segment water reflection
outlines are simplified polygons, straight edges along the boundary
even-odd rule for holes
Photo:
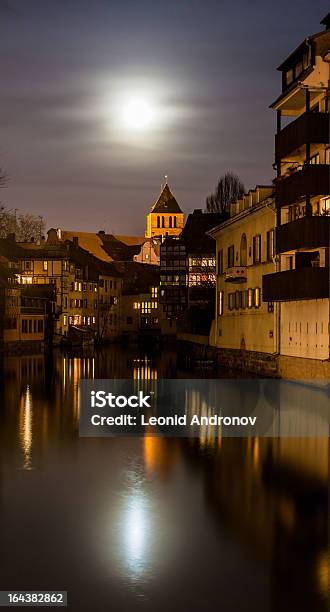
[[[19,434],[20,442],[23,454],[23,462],[22,469],[28,470],[32,469],[32,460],[31,456],[32,446],[32,427],[33,421],[32,398],[29,386],[27,384],[25,393],[22,395],[20,403],[19,426]]]
[[[176,609],[212,611],[222,606],[225,611],[260,612],[326,612],[329,608],[329,480],[330,446],[328,437],[302,438],[260,438],[232,439],[214,435],[214,430],[204,428],[199,439],[166,439],[151,437],[140,439],[78,439],[79,378],[130,378],[154,382],[165,377],[194,377],[196,373],[177,369],[175,352],[165,352],[161,355],[145,354],[115,346],[99,353],[83,355],[55,353],[49,356],[9,357],[1,362],[3,399],[0,415],[1,480],[0,513],[3,528],[0,533],[2,585],[13,589],[68,584],[71,610],[105,610],[110,608],[136,612],[143,598],[143,608],[148,612]],[[213,402],[195,389],[187,399],[197,414],[208,415]],[[321,423],[311,409],[307,404],[304,418],[310,418],[314,433],[322,432]],[[294,421],[290,410],[284,418]],[[294,411],[294,399],[291,395],[290,406]]]

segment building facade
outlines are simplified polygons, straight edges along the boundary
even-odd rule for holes
[[[276,250],[279,263],[277,272],[263,278],[263,299],[278,304],[280,315],[280,355],[322,361],[329,361],[329,333],[330,311],[329,293],[330,201],[330,122],[329,118],[330,46],[330,14],[321,22],[326,26],[325,30],[305,39],[302,43],[279,67],[282,77],[282,92],[272,106],[277,112],[277,133],[275,139],[275,160],[277,171],[275,190],[277,223],[276,232]]]
[[[239,200],[231,205],[230,218],[209,232],[216,242],[217,275],[215,319],[212,326],[210,338],[210,344],[223,350],[223,357],[229,351],[274,354],[278,348],[277,309],[272,302],[267,303],[262,300],[262,276],[276,270],[276,264],[274,260],[275,206],[272,187],[257,186],[255,190],[251,190]]]

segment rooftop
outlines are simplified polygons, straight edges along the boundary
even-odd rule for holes
[[[177,201],[173,195],[169,186],[168,183],[166,183],[160,194],[158,198],[151,208],[151,213],[179,213],[179,214],[183,212],[180,207]]]

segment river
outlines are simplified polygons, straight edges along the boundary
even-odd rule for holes
[[[330,449],[329,438],[295,438],[201,439],[123,438],[79,438],[79,378],[133,378],[149,379],[215,376],[213,371],[179,369],[175,350],[153,354],[114,345],[95,354],[65,355],[59,351],[47,356],[2,356],[0,363],[1,398],[0,423],[0,512],[1,590],[67,590],[69,610],[167,612],[172,609],[179,612],[249,612],[324,612],[329,609],[329,483]]]

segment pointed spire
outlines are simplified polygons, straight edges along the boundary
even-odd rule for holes
[[[150,212],[155,212],[159,213],[163,212],[166,213],[182,213],[182,211],[171,191],[167,181],[169,176],[165,175],[165,179],[166,181],[165,185],[161,187],[161,192],[158,198],[152,207]]]

